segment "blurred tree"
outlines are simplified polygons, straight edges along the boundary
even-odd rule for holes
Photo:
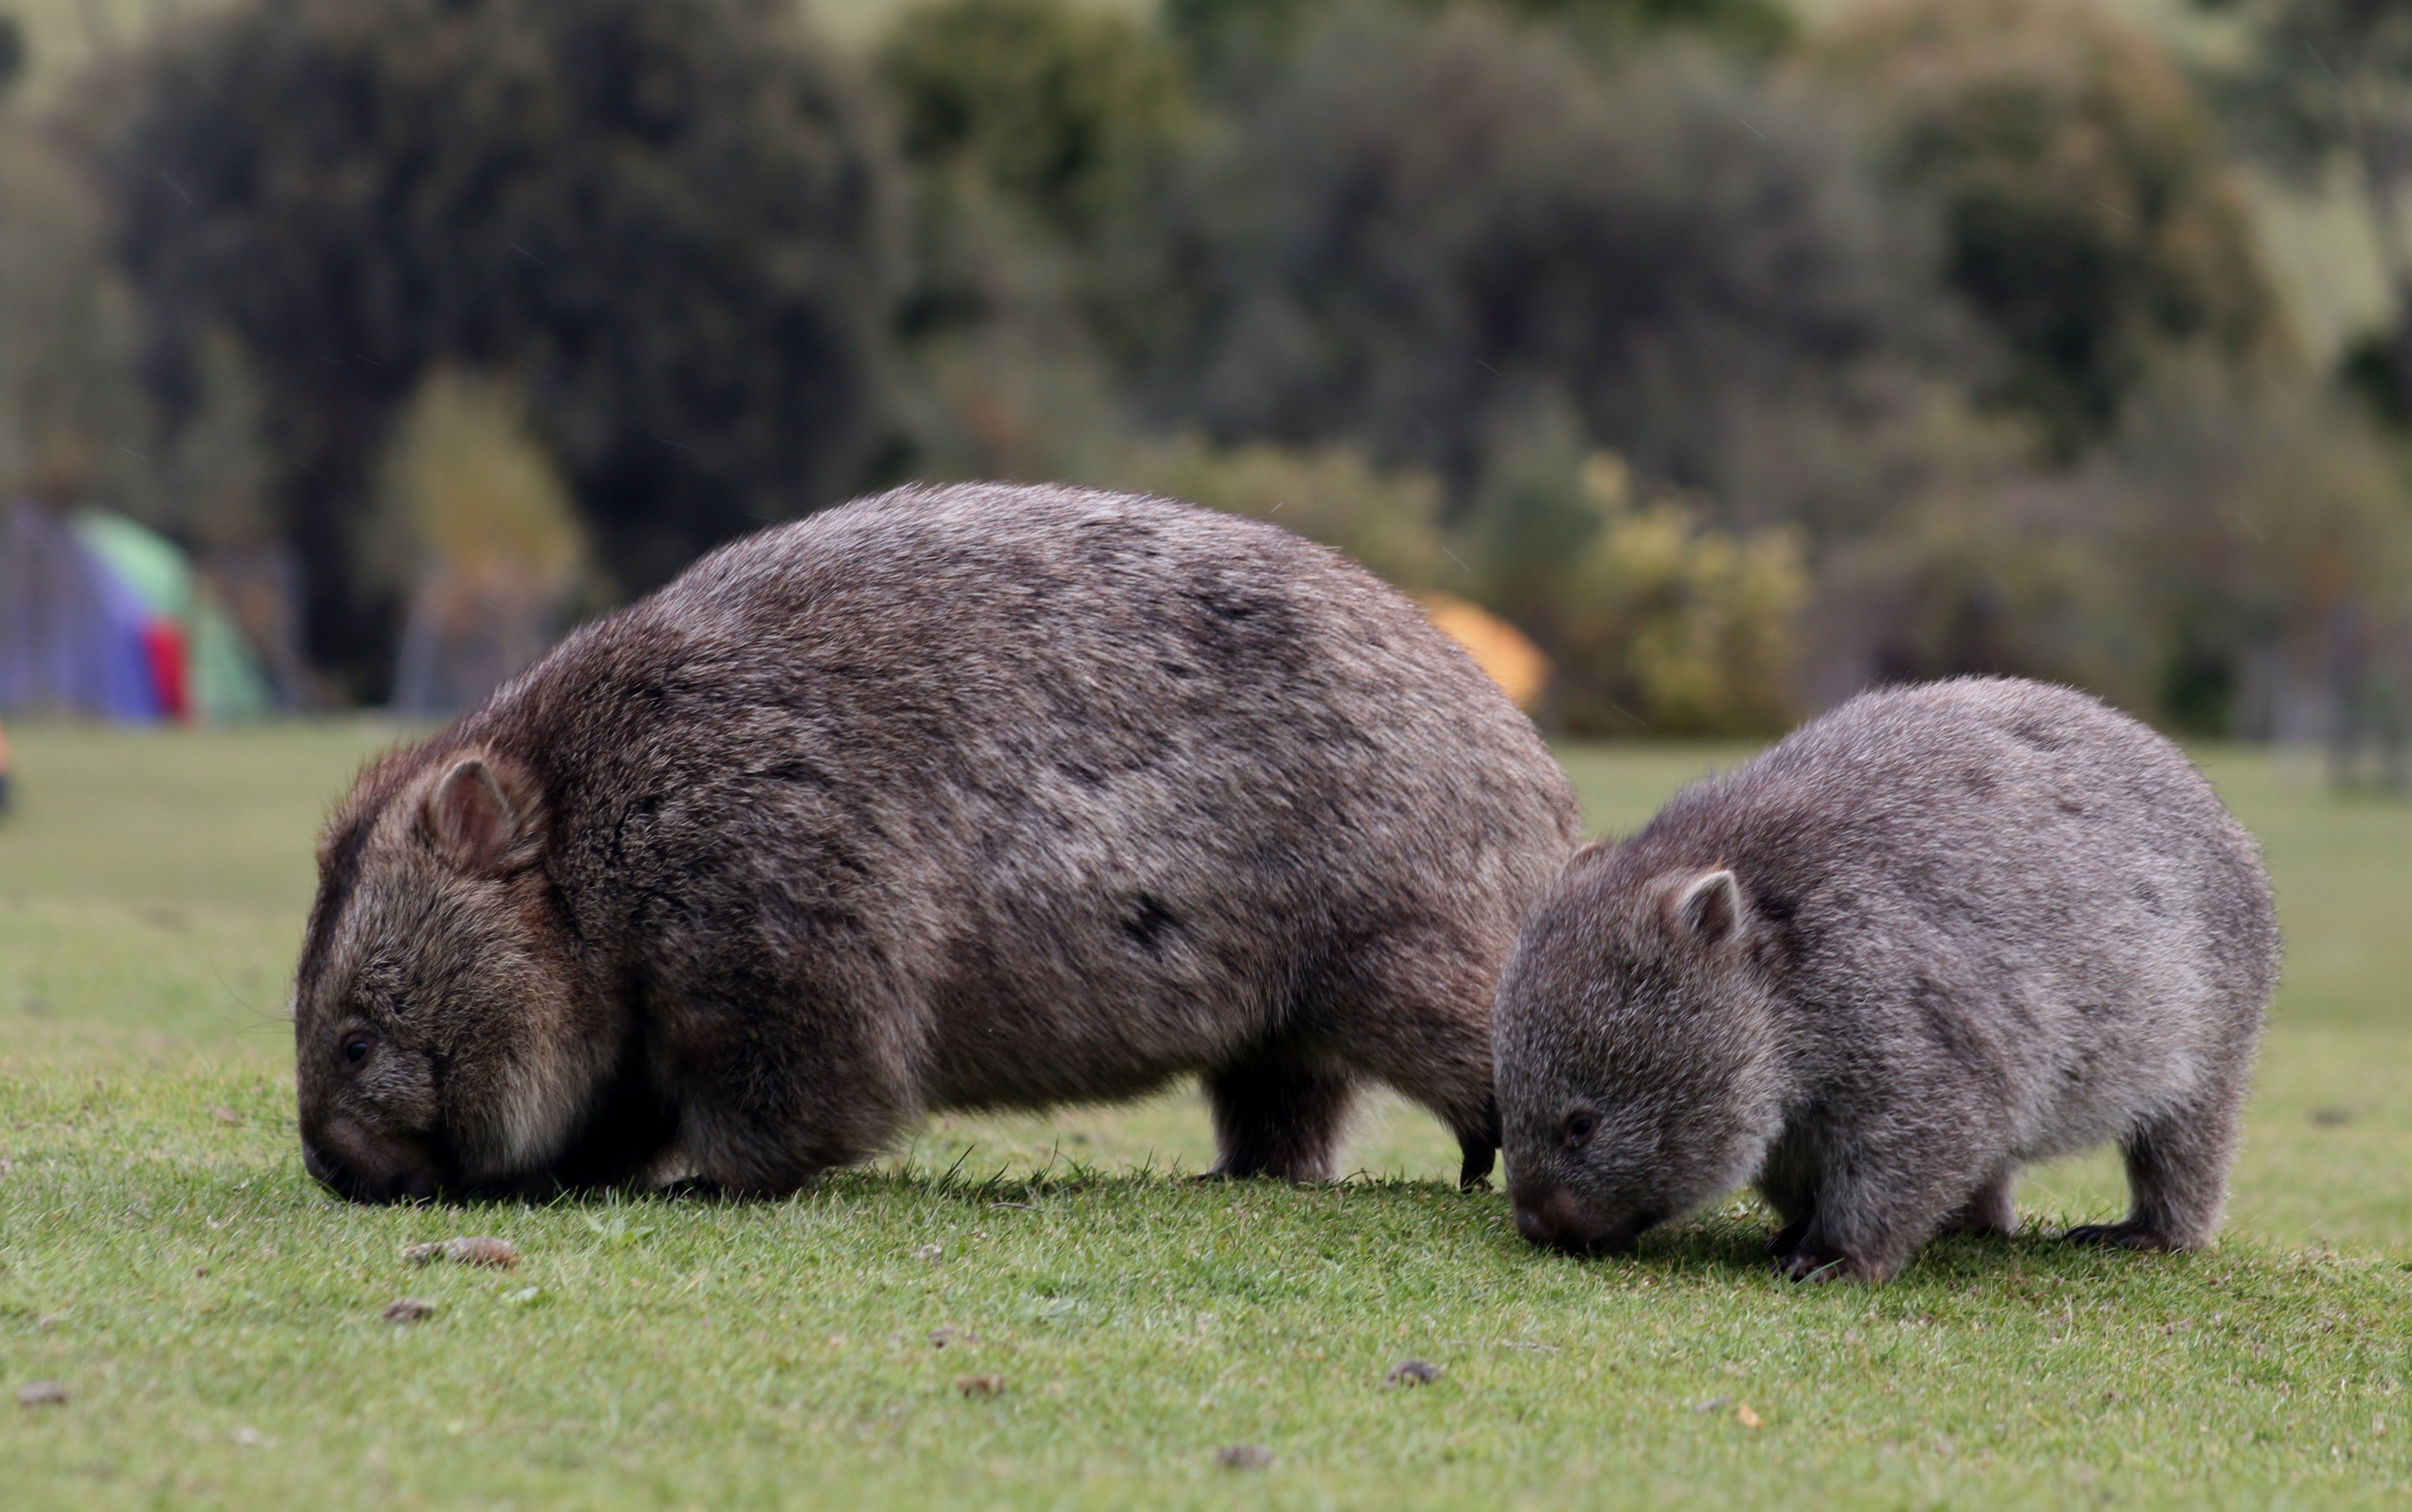
[[[1175,54],[1126,16],[1063,0],[934,0],[902,15],[880,48],[880,72],[900,118],[904,153],[916,166],[940,174],[970,172],[1002,194],[1026,204],[1057,231],[1079,241],[1132,198],[1137,177],[1170,138],[1183,119],[1185,84]]]
[[[2249,362],[2284,346],[2278,313],[2255,255],[2248,220],[2208,120],[2183,75],[2153,41],[2089,0],[1880,0],[1811,40],[1807,69],[1867,100],[1881,123],[1887,160],[1899,179],[1940,206],[1949,281],[1999,335],[2012,359],[1999,395],[2040,418],[2059,457],[2068,459],[2109,432],[2161,352],[2199,342],[2231,361]]]
[[[1771,54],[1791,39],[1800,26],[1796,11],[1781,0],[1494,0],[1501,10],[1519,17],[1561,23],[1589,40],[1618,47],[1653,36],[1683,35]],[[1287,55],[1332,9],[1331,0],[1163,0],[1161,11],[1166,26],[1189,48],[1192,57],[1209,76],[1254,72]],[[1441,10],[1450,0],[1385,0],[1406,9]]]
[[[71,153],[38,121],[12,103],[0,107],[0,500],[27,493],[70,507],[100,502],[152,519],[143,456],[145,413],[137,363],[138,332],[107,267],[107,211]]]
[[[2397,425],[2412,425],[2412,235],[2405,221],[2412,201],[2412,9],[2395,0],[2195,0],[2202,9],[2243,14],[2251,38],[2242,65],[2230,71],[2228,95],[2247,136],[2258,149],[2292,169],[2316,171],[2340,154],[2351,162],[2367,207],[2394,311],[2390,328],[2348,353],[2346,376],[2385,408]]]
[[[532,662],[556,636],[584,546],[559,471],[527,430],[518,384],[440,366],[430,371],[396,427],[379,482],[394,550],[408,559],[395,565],[412,583],[390,707],[413,716],[450,714],[471,706]]]
[[[0,99],[12,92],[23,75],[28,58],[22,22],[13,12],[0,12]]]
[[[1299,446],[1353,439],[1381,462],[1434,469],[1461,509],[1540,417],[1566,415],[1581,444],[1613,446],[1652,479],[1703,491],[1710,506],[1739,521],[1791,521],[1863,506],[1862,491],[1830,498],[1801,446],[1772,439],[1789,427],[1850,437],[1924,364],[1957,349],[1917,223],[1897,214],[1816,102],[1770,93],[1697,53],[1669,53],[1608,81],[1563,47],[1480,11],[1454,10],[1430,22],[1392,9],[1346,11],[1309,39],[1298,63],[1177,175],[1123,285],[1146,316],[1115,330],[1158,416],[1228,440],[1253,436]]]
[[[912,250],[902,280],[900,397],[911,437],[913,471],[991,476],[1062,476],[1066,453],[1083,452],[1091,436],[1119,429],[1101,398],[1094,324],[1110,310],[1098,298],[1089,255],[1099,238],[1145,201],[1142,187],[1191,116],[1185,70],[1159,32],[1075,0],[933,0],[902,13],[879,48],[879,72],[901,125],[913,193]]]
[[[2139,400],[2119,432],[2079,477],[2083,497],[2095,506],[2097,550],[2120,569],[2160,680],[2155,701],[2180,727],[2215,733],[2293,734],[2272,700],[2306,694],[2324,698],[2340,668],[2333,640],[2341,623],[2362,620],[2401,626],[2412,609],[2412,527],[2398,464],[2351,413],[2341,413],[2312,386],[2255,384],[2201,362],[2175,367]]]
[[[173,411],[199,332],[220,327],[236,336],[260,382],[280,520],[304,563],[310,653],[352,697],[378,697],[390,670],[397,595],[363,575],[365,500],[392,418],[434,363],[513,372],[525,389],[530,423],[562,467],[605,565],[625,593],[651,587],[713,542],[832,499],[860,478],[880,416],[878,357],[892,250],[885,159],[858,92],[777,0],[257,0],[166,31],[132,79],[133,95],[102,155],[123,222],[119,249],[154,323],[154,385]]]

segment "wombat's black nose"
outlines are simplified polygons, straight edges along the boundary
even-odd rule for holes
[[[1598,1214],[1590,1206],[1561,1187],[1538,1194],[1518,1193],[1514,1197],[1515,1221],[1520,1232],[1531,1242],[1579,1255],[1620,1251],[1630,1246],[1632,1237]]]
[[[304,1134],[302,1147],[305,1170],[327,1189],[348,1200],[368,1203],[431,1200],[443,1186],[438,1164],[414,1140],[372,1133],[348,1120],[339,1118],[330,1123],[316,1138]]]

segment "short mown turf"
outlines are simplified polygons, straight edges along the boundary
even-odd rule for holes
[[[0,1505],[2402,1505],[2412,1489],[2404,1385],[2412,1364],[2412,809],[2326,794],[2310,774],[2255,753],[2211,752],[2206,767],[2270,850],[2291,953],[2222,1246],[2196,1257],[2074,1252],[2049,1236],[2066,1222],[2112,1214],[2123,1194],[2107,1154],[2031,1175],[2016,1240],[1937,1241],[1889,1287],[1779,1285],[1758,1256],[1769,1225],[1749,1203],[1650,1239],[1632,1259],[1576,1264],[1523,1246],[1498,1196],[1453,1191],[1454,1145],[1419,1111],[1379,1102],[1351,1148],[1361,1175],[1331,1189],[1185,1182],[1211,1155],[1203,1111],[1185,1088],[1138,1108],[934,1122],[900,1157],[780,1204],[654,1200],[369,1211],[331,1202],[305,1181],[294,1148],[284,984],[309,890],[308,838],[321,809],[382,730],[326,726],[177,736],[19,728],[21,809],[0,831]],[[1680,782],[1740,753],[1664,746],[1565,752],[1596,823],[1633,825]],[[406,1262],[404,1246],[464,1233],[510,1240],[522,1260],[507,1270]],[[66,1401],[19,1406],[16,1392],[55,1381]],[[404,1297],[434,1304],[417,1323],[381,1315]],[[1429,1384],[1391,1373],[1408,1359],[1437,1368]]]

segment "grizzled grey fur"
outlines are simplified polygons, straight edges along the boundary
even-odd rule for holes
[[[1630,841],[1582,849],[1533,913],[1503,980],[1494,1028],[1507,1160],[1519,1226],[1534,1240],[1581,1252],[1626,1247],[1639,1233],[1753,1182],[1782,1219],[1776,1264],[1792,1277],[1886,1279],[1938,1227],[2007,1231],[2020,1167],[2110,1140],[2123,1147],[2134,1199],[2127,1220],[2070,1237],[2142,1247],[2201,1247],[2215,1228],[2280,941],[2256,844],[2176,747],[2142,726],[2075,692],[2015,680],[1968,679],[1866,694],[1805,727],[1737,771],[1687,788]]]
[[[1489,1171],[1497,1138],[1487,1017],[1519,921],[1579,838],[1573,795],[1527,720],[1409,601],[1334,553],[1273,527],[1156,498],[995,485],[901,490],[763,533],[709,555],[656,595],[588,625],[448,731],[371,765],[329,822],[295,995],[300,1121],[308,1169],[335,1190],[364,1200],[690,1178],[736,1194],[776,1194],[879,1151],[925,1110],[1130,1097],[1187,1071],[1204,1074],[1225,1174],[1328,1178],[1353,1087],[1380,1080],[1434,1110],[1460,1138],[1469,1182]]]

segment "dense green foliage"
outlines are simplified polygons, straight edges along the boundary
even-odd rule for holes
[[[2373,332],[2348,354],[2345,374],[2396,426],[2412,427],[2412,236],[2402,220],[2412,191],[2412,12],[2387,0],[2196,0],[2206,10],[2242,14],[2252,44],[2222,80],[2247,139],[2268,156],[2299,173],[2316,173],[2338,156],[2349,160],[2375,232],[2374,239],[2394,313],[2390,327]]]
[[[2209,771],[2263,839],[2278,883],[2290,958],[2221,1247],[2193,1258],[2073,1252],[2047,1237],[2058,1222],[2109,1213],[2121,1196],[2114,1162],[2101,1155],[2031,1175],[2015,1240],[1939,1241],[1889,1288],[1782,1286],[1764,1269],[1765,1217],[1746,1203],[1653,1238],[1634,1258],[1578,1264],[1524,1246],[1497,1195],[1453,1191],[1454,1143],[1419,1110],[1377,1108],[1351,1146],[1367,1176],[1330,1190],[1183,1182],[1209,1152],[1205,1111],[1186,1091],[1136,1108],[934,1122],[908,1153],[785,1203],[608,1202],[375,1211],[337,1205],[309,1186],[295,1152],[284,989],[310,886],[309,836],[325,800],[384,732],[347,726],[153,737],[18,727],[20,808],[0,831],[0,1391],[57,1380],[64,1405],[0,1408],[11,1506],[381,1505],[2399,1505],[2411,1488],[2412,1049],[2397,1005],[2412,941],[2396,924],[2412,809],[2336,798],[2259,755],[2211,753]],[[1595,823],[1626,828],[1735,747],[1570,747],[1563,754]],[[463,1232],[507,1237],[524,1257],[507,1272],[405,1265],[402,1246]],[[404,1295],[436,1304],[426,1322],[397,1327],[378,1314]],[[1385,1386],[1403,1358],[1442,1367],[1434,1386]],[[1218,1464],[1230,1446],[1267,1449],[1261,1471]],[[993,1374],[997,1396],[965,1396],[957,1382]]]
[[[1158,310],[1138,360],[1163,412],[1200,419],[1219,435],[1358,443],[1382,460],[1431,466],[1469,497],[1538,418],[1566,413],[1588,441],[1619,448],[1656,477],[1706,489],[1730,515],[1764,521],[1801,501],[1764,497],[1738,466],[1749,431],[1785,425],[1802,409],[1834,417],[1865,369],[1916,357],[1939,317],[1913,241],[1822,120],[1705,60],[1602,76],[1563,48],[1468,9],[1429,24],[1365,9],[1327,25],[1223,141],[1210,146],[1154,224],[1161,272],[1137,283]]]
[[[399,415],[439,373],[483,370],[573,493],[589,563],[552,610],[563,623],[650,585],[713,541],[904,477],[1168,478],[1235,500],[1304,490],[1292,523],[1381,562],[1406,588],[1468,595],[1523,628],[1558,668],[1545,715],[1570,730],[1770,728],[1870,680],[1992,669],[2075,681],[2177,728],[2297,737],[2412,708],[2412,610],[2404,595],[2412,431],[2384,432],[2307,361],[2268,271],[2239,143],[2300,178],[2352,169],[2404,308],[2412,282],[2398,211],[2412,165],[2400,19],[2348,0],[2229,0],[2215,92],[2099,0],[1896,0],[1798,13],[1771,0],[904,0],[850,7],[857,43],[818,41],[783,0],[224,0],[110,58],[48,118],[0,103],[0,307],[23,337],[0,355],[0,484],[59,503],[121,507],[206,552],[302,559],[310,654],[349,697],[382,692],[400,601],[449,569],[378,500]],[[1618,571],[1582,478],[1602,457],[1632,472],[1636,498],[1681,511],[1695,571]],[[2376,332],[2347,365],[2360,388],[2398,407],[2405,342]],[[1792,562],[1797,592],[1707,567],[1729,548],[1736,562]]]
[[[390,661],[391,603],[361,593],[367,486],[392,418],[432,365],[449,362],[514,369],[620,588],[646,589],[715,540],[838,495],[858,481],[878,422],[882,316],[890,257],[885,157],[854,84],[768,0],[260,0],[169,33],[146,62],[105,149],[125,267],[154,318],[160,381],[174,401],[192,338],[207,328],[232,332],[260,382],[280,516],[308,571],[312,652],[356,694],[375,694]]]
[[[1064,235],[1087,238],[1131,199],[1149,159],[1178,128],[1184,81],[1171,51],[1131,20],[1116,13],[1075,8],[1047,0],[934,0],[899,23],[883,51],[880,66],[898,117],[904,153],[936,179],[968,176],[1023,203]]]
[[[1891,0],[1860,8],[1808,51],[1816,73],[1877,103],[1886,165],[1905,184],[1936,203],[1945,231],[1944,277],[2000,338],[2010,360],[1997,391],[2041,420],[2059,456],[2074,456],[2103,436],[2169,349],[2204,343],[2231,361],[2251,362],[2277,341],[2272,296],[2258,265],[2244,207],[2218,153],[2214,127],[2176,66],[2149,41],[2084,0]]]

